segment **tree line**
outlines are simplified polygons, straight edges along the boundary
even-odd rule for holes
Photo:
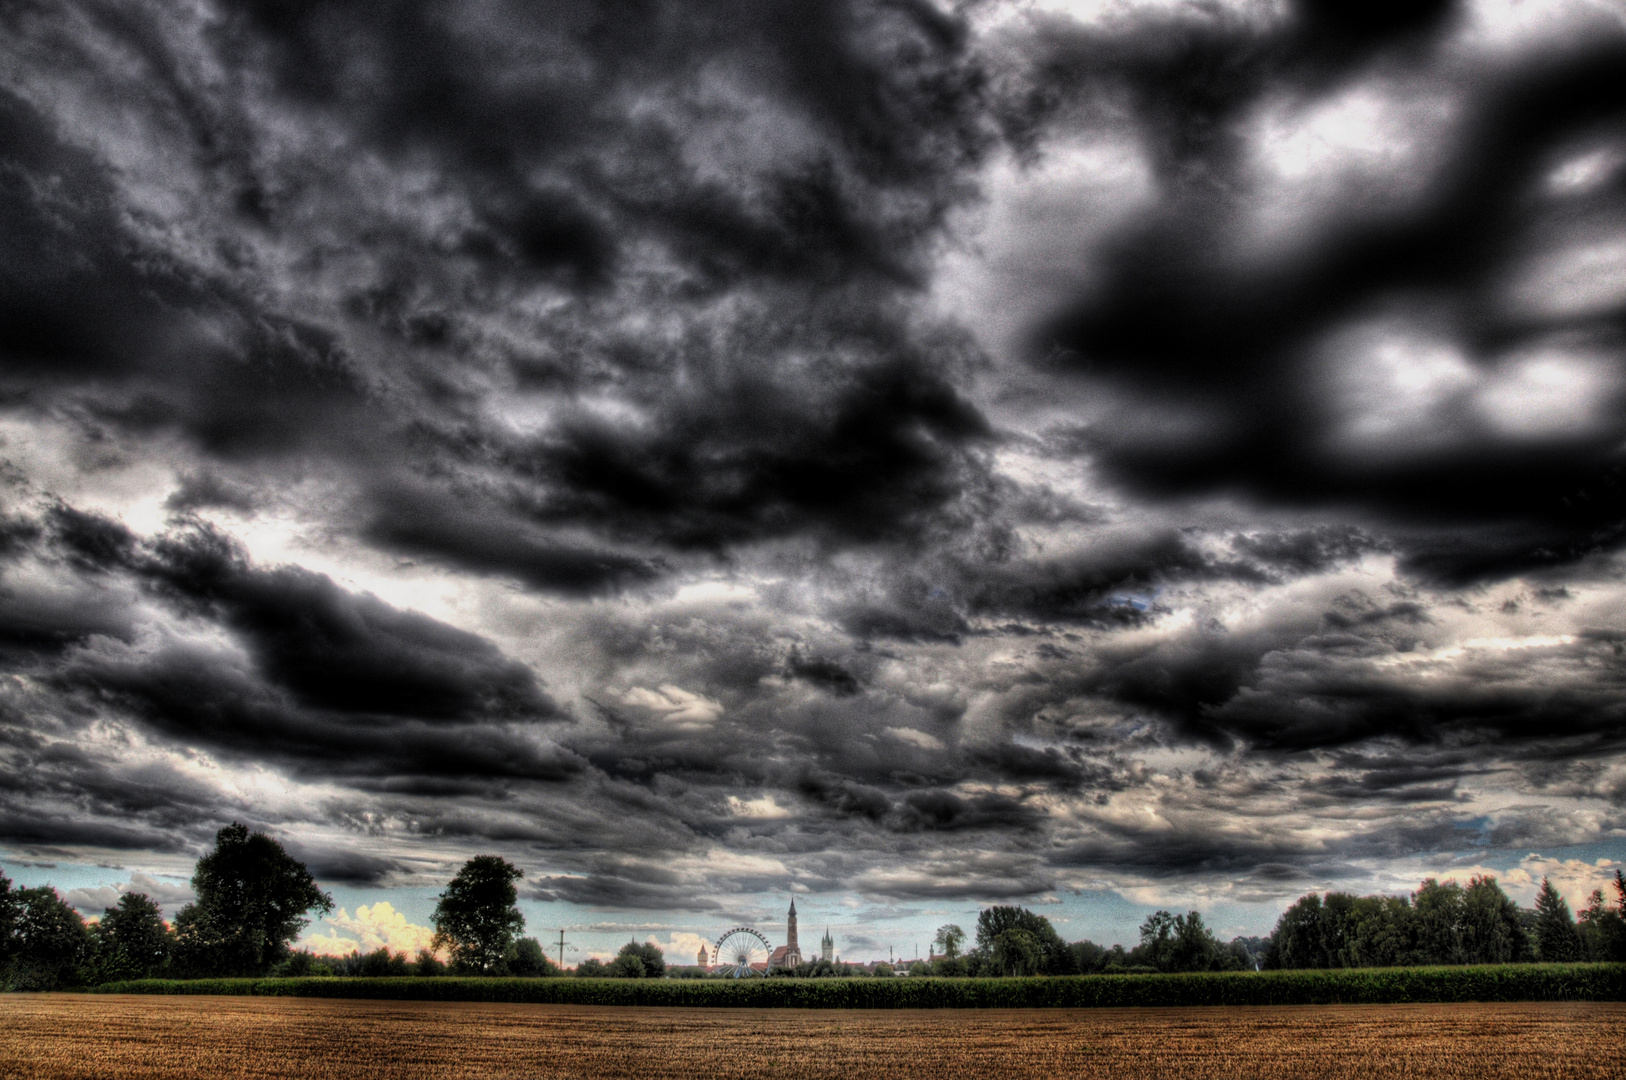
[[[542,977],[562,974],[535,938],[522,936],[526,920],[516,905],[521,870],[498,856],[476,856],[465,863],[436,900],[432,946],[412,956],[383,949],[334,958],[291,949],[313,912],[330,913],[334,901],[274,838],[235,823],[217,832],[214,850],[199,859],[191,882],[197,898],[166,924],[157,903],[143,893],[127,893],[89,924],[49,886],[16,888],[0,873],[0,989],[47,990],[150,977],[193,978],[280,975],[420,976],[457,975]],[[884,963],[869,969],[819,960],[771,974],[814,978],[861,975],[1005,976],[1482,964],[1545,961],[1626,961],[1626,876],[1617,870],[1609,900],[1597,889],[1577,919],[1553,885],[1544,878],[1533,909],[1520,908],[1490,876],[1474,877],[1467,886],[1427,878],[1411,895],[1306,894],[1285,910],[1269,938],[1238,937],[1222,944],[1195,910],[1180,914],[1160,910],[1145,919],[1134,947],[1063,941],[1048,918],[1018,906],[992,906],[979,913],[972,948],[962,927],[951,924],[938,928],[930,961],[916,961],[903,973]],[[658,946],[631,941],[611,961],[585,960],[572,972],[579,977],[704,977],[704,968],[669,968]]]
[[[1533,908],[1520,908],[1490,876],[1473,877],[1467,886],[1429,878],[1409,895],[1306,894],[1287,908],[1269,937],[1237,937],[1222,944],[1195,910],[1180,915],[1160,909],[1140,924],[1138,945],[1105,947],[1089,941],[1064,943],[1046,918],[1020,907],[991,907],[978,915],[976,948],[962,956],[956,948],[965,938],[958,925],[941,927],[933,948],[945,955],[911,968],[910,974],[989,976],[1422,966],[1543,962],[1626,961],[1626,877],[1617,869],[1610,899],[1599,888],[1576,919],[1559,891],[1544,877]]]
[[[190,882],[197,897],[166,924],[158,905],[145,893],[127,893],[89,924],[49,886],[17,888],[0,873],[0,988],[17,991],[50,990],[142,978],[196,978],[319,975],[557,975],[537,939],[520,937],[525,920],[516,905],[519,869],[492,855],[470,859],[436,900],[434,950],[423,949],[414,958],[382,948],[365,955],[358,950],[346,957],[322,957],[290,948],[315,913],[330,914],[334,904],[302,863],[290,856],[275,839],[236,823],[217,832],[214,850],[199,859]]]

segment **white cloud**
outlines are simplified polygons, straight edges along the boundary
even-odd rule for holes
[[[307,936],[301,943],[315,953],[326,955],[345,955],[352,951],[372,952],[382,947],[413,956],[421,949],[432,949],[433,928],[412,923],[386,900],[370,906],[359,905],[353,917],[342,906],[336,915],[328,916],[325,921],[339,932],[333,935],[313,934]]]
[[[1626,862],[1603,858],[1591,863],[1576,859],[1561,860],[1532,853],[1525,857],[1501,879],[1503,886],[1513,895],[1527,894],[1531,904],[1542,880],[1546,878],[1563,896],[1574,912],[1586,907],[1590,894],[1595,890],[1603,890],[1606,900],[1613,900],[1612,886],[1617,868],[1626,867]]]
[[[656,691],[637,686],[622,695],[622,701],[626,704],[644,710],[659,720],[683,730],[695,730],[710,727],[724,712],[719,702],[685,690],[673,684],[663,684]]]
[[[747,800],[731,795],[727,797],[729,812],[733,816],[757,819],[777,819],[791,816],[791,811],[779,805],[771,794]]]
[[[646,939],[647,943],[652,944],[661,950],[668,965],[683,966],[695,965],[699,951],[704,946],[710,952],[711,942],[696,933],[688,932],[672,932],[664,942],[651,935]]]
[[[930,734],[908,727],[888,727],[887,732],[894,739],[922,749],[940,751],[945,749],[943,742]]]

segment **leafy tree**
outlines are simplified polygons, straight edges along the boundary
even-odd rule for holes
[[[1605,904],[1603,890],[1597,890],[1591,895],[1588,908],[1581,912],[1577,928],[1582,942],[1582,953],[1586,959],[1597,961],[1626,961],[1626,876],[1618,869],[1616,878],[1611,887],[1616,897],[1613,907]]]
[[[1473,877],[1463,894],[1461,935],[1466,963],[1481,964],[1523,962],[1532,959],[1533,950],[1520,923],[1518,905],[1502,891],[1495,878],[1487,875]]]
[[[1361,967],[1378,967],[1399,966],[1412,963],[1416,954],[1416,935],[1415,915],[1408,896],[1370,896],[1358,898],[1351,911],[1353,925],[1344,938],[1344,948],[1339,960],[1342,966]]]
[[[103,982],[154,977],[166,967],[171,952],[172,937],[157,904],[143,893],[125,893],[115,907],[108,907],[92,931],[98,976]]]
[[[1099,971],[1106,965],[1109,954],[1108,949],[1087,940],[1069,944],[1067,948],[1072,957],[1071,967],[1078,973],[1091,973]]]
[[[288,855],[279,842],[263,833],[251,833],[243,824],[235,823],[217,832],[215,850],[198,861],[191,883],[198,899],[178,912],[175,921],[175,953],[178,965],[186,974],[210,976],[262,975],[287,956],[290,944],[310,921],[306,916],[309,911],[331,912],[333,898],[320,890],[305,865]]]
[[[21,914],[21,902],[18,892],[13,890],[11,881],[4,874],[0,874],[0,983],[4,980],[17,948],[17,927]]]
[[[1439,882],[1431,877],[1424,880],[1412,897],[1417,957],[1417,961],[1426,964],[1460,964],[1466,962],[1462,934],[1463,912],[1463,890],[1455,881]]]
[[[1008,976],[1031,975],[1040,970],[1044,962],[1044,952],[1037,938],[1027,930],[1019,927],[1012,927],[999,932],[991,941],[991,952],[1001,974]]]
[[[78,985],[84,981],[84,966],[89,957],[90,937],[82,918],[48,886],[16,890],[17,912],[13,930],[14,949],[5,974],[5,984],[8,989],[20,991],[47,991]]]
[[[1140,928],[1142,957],[1145,963],[1165,972],[1218,970],[1233,965],[1230,956],[1204,924],[1199,912],[1191,911],[1184,915],[1176,915],[1160,910],[1151,915]]]
[[[557,969],[547,957],[539,941],[532,937],[525,937],[515,942],[505,957],[505,964],[508,975],[522,977],[542,977],[557,974]]]
[[[1018,945],[1018,939],[1009,939],[1002,952],[998,944],[1001,935],[1009,931],[1023,931],[1031,941],[1031,947],[1037,950],[1036,959],[1028,968],[1029,973],[1064,973],[1071,968],[1071,955],[1047,918],[1020,907],[1010,906],[994,906],[979,912],[976,934],[978,947],[987,953],[996,969],[1003,971],[1015,959],[1026,956],[1027,945]]]
[[[944,958],[957,958],[960,954],[966,939],[966,934],[960,926],[952,924],[947,924],[938,928],[933,943],[934,950]]]
[[[664,955],[659,948],[652,944],[631,941],[620,948],[616,958],[608,967],[607,974],[617,977],[639,978],[643,977],[656,978],[664,976],[666,967]]]
[[[446,974],[446,965],[428,949],[420,949],[414,964],[414,974],[420,977],[438,977]]]
[[[606,966],[596,958],[589,958],[578,964],[575,970],[576,977],[602,977],[609,973]]]
[[[892,965],[887,962],[879,962],[874,965],[873,974],[877,977],[890,977],[894,975],[894,970]]]
[[[1283,912],[1274,930],[1265,966],[1282,969],[1324,968],[1329,965],[1322,937],[1322,901],[1320,896],[1312,893],[1301,898]]]
[[[434,947],[449,949],[456,969],[480,975],[496,974],[516,936],[524,928],[524,917],[515,905],[517,898],[515,883],[522,875],[522,871],[498,856],[477,856],[467,861],[439,898],[431,918],[435,928]]]
[[[1545,876],[1535,904],[1537,940],[1541,959],[1546,962],[1565,962],[1580,959],[1580,942],[1571,913],[1561,894],[1553,886]]]
[[[1257,970],[1260,966],[1262,958],[1262,950],[1256,953],[1249,945],[1250,941],[1263,942],[1258,938],[1246,938],[1237,936],[1223,946],[1224,966],[1226,970]]]

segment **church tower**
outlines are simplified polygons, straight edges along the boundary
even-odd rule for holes
[[[799,948],[797,925],[797,915],[793,898],[792,897],[787,920],[787,931],[784,964],[788,967],[793,967],[800,964],[802,960]]]
[[[833,962],[833,940],[827,927],[826,931],[821,941],[821,957],[826,962]]]

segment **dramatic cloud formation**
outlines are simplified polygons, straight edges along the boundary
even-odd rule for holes
[[[334,930],[333,934],[308,934],[304,939],[311,950],[317,954],[344,956],[354,951],[373,952],[381,948],[415,957],[421,951],[432,951],[433,928],[413,924],[386,900],[370,906],[359,905],[353,917],[342,906],[336,915],[327,916],[323,921]]]
[[[182,866],[233,818],[273,831],[326,883],[360,891],[313,939],[324,948],[419,948],[426,914],[381,890],[441,885],[468,855],[497,851],[521,864],[529,909],[578,928],[673,912],[664,944],[693,953],[714,922],[780,916],[791,890],[838,912],[854,949],[994,900],[1083,908],[1193,898],[1257,922],[1309,887],[1396,888],[1395,874],[1489,867],[1520,888],[1545,873],[1579,890],[1626,840],[1626,19],[1609,3],[1054,3],[339,2],[26,0],[0,17],[0,859],[128,867],[168,907],[185,897],[147,874]],[[94,885],[69,900],[99,910],[125,886]]]

